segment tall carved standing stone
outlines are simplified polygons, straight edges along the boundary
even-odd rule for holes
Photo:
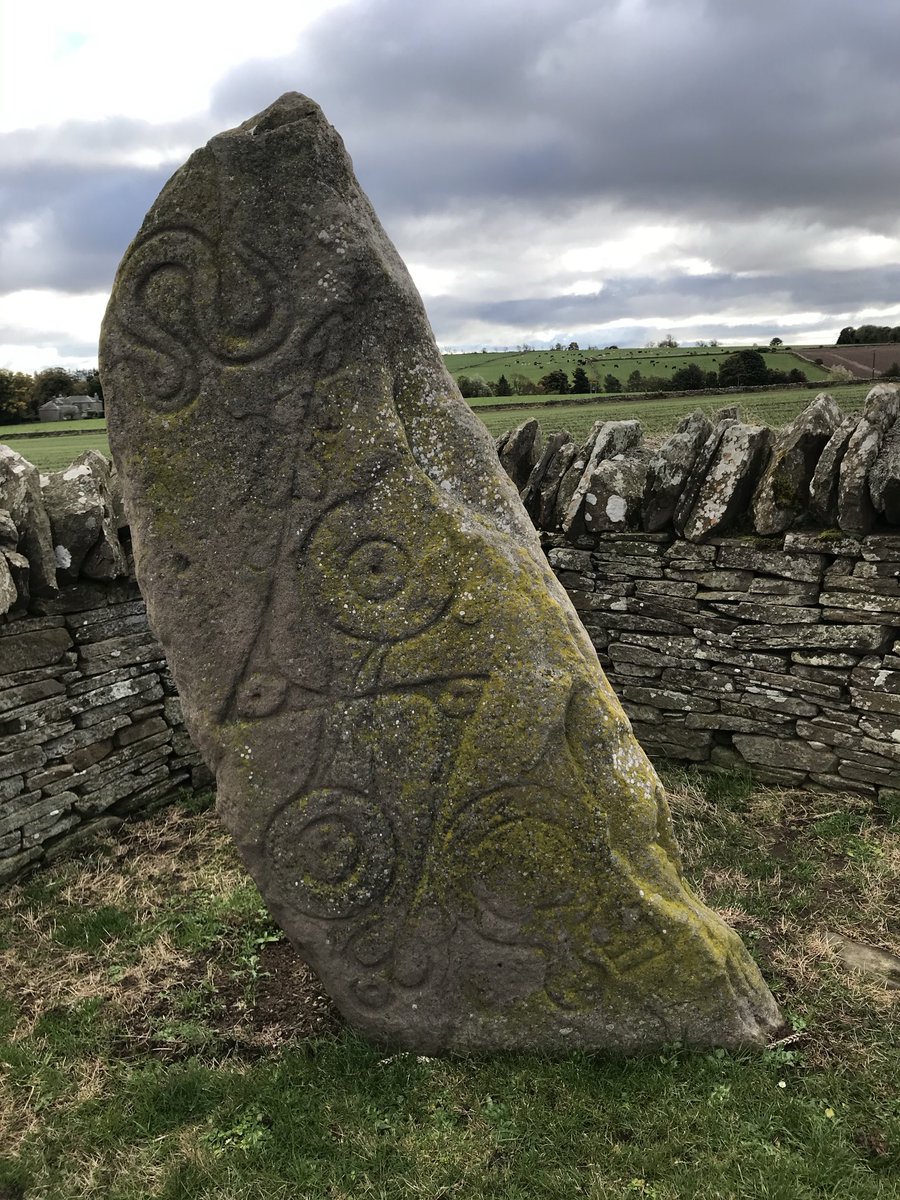
[[[759,1043],[779,1020],[773,1000],[737,936],[693,896],[682,880],[663,789],[636,741],[483,428],[464,403],[442,364],[415,288],[355,180],[340,139],[310,99],[289,95],[195,153],[167,184],[121,263],[101,338],[110,431],[151,619],[172,663],[191,733],[217,776],[219,809],[273,912],[352,1022],[367,1033],[419,1050],[485,1047],[638,1047],[677,1037],[693,1043]]]

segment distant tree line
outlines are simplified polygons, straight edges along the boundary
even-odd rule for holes
[[[856,328],[852,327],[846,327],[841,330],[837,339],[837,345],[847,345],[885,343],[895,343],[900,342],[900,326],[892,327],[867,324]]]
[[[786,372],[768,367],[761,351],[745,349],[726,355],[720,362],[718,371],[707,371],[695,364],[678,368],[668,377],[644,375],[638,368],[631,372],[624,383],[615,375],[608,373],[600,380],[598,375],[591,379],[583,367],[576,367],[570,381],[567,372],[559,368],[552,370],[536,382],[521,374],[513,374],[509,380],[504,374],[493,385],[479,375],[460,375],[456,381],[465,398],[519,395],[578,395],[602,393],[688,391],[776,385],[802,384],[808,382],[805,373],[796,367]]]
[[[0,423],[14,423],[36,419],[39,407],[46,402],[59,396],[80,395],[97,395],[102,401],[103,395],[99,374],[96,369],[80,369],[71,371],[54,367],[32,374],[0,369]]]

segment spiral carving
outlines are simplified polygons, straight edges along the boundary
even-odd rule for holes
[[[370,796],[346,789],[324,788],[307,793],[283,808],[275,817],[268,830],[267,844],[277,884],[285,900],[309,916],[330,919],[346,918],[361,913],[384,897],[391,883],[396,859],[395,838],[388,819]]]

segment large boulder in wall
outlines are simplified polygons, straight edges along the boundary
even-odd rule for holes
[[[774,1002],[738,937],[693,895],[683,880],[663,789],[638,744],[484,428],[462,400],[442,361],[414,286],[357,183],[340,139],[311,100],[291,94],[195,153],[167,184],[120,265],[101,336],[110,432],[150,618],[172,664],[190,732],[217,776],[218,807],[272,911],[352,1023],[369,1035],[417,1050],[604,1047],[632,1050],[661,1042],[760,1044],[779,1024]]]

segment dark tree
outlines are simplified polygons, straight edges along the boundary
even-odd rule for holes
[[[493,394],[491,387],[482,376],[475,375],[473,376],[461,375],[457,378],[457,384],[461,394],[464,398],[485,397]]]
[[[618,377],[612,374],[605,374],[603,384],[605,392],[610,394],[617,393],[621,393],[622,389],[622,384]]]
[[[570,388],[568,376],[564,370],[557,368],[544,376],[539,380],[539,384],[543,392],[551,395],[569,393]]]
[[[695,363],[676,369],[671,376],[671,384],[674,390],[698,390],[706,387],[706,372]]]
[[[586,373],[583,367],[578,366],[573,373],[571,392],[574,394],[589,394],[591,390],[590,382]]]
[[[509,396],[513,394],[512,388],[504,373],[501,374],[494,388],[494,395],[499,396]]]
[[[0,373],[0,421],[14,423],[24,419],[29,415],[34,382],[32,377],[23,373],[2,369]]]
[[[626,382],[626,391],[631,392],[637,392],[643,390],[644,382],[640,371],[636,369],[630,373]]]
[[[38,372],[35,376],[32,403],[35,410],[46,402],[59,396],[75,395],[76,381],[70,373],[62,368],[54,367]]]
[[[776,336],[771,339],[769,345],[769,349],[774,351],[778,349],[783,346],[783,340],[779,337]]]
[[[788,373],[788,383],[803,384],[807,382],[807,376],[800,368],[792,368]]]
[[[763,355],[759,351],[746,349],[737,351],[727,355],[721,361],[718,374],[720,386],[724,388],[761,386],[768,382],[768,370]]]

